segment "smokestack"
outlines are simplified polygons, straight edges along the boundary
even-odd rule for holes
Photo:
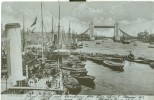
[[[8,46],[7,49],[7,56],[8,60],[7,58],[8,66],[8,74],[9,78],[8,81],[12,82],[14,86],[15,85],[18,83],[16,81],[25,79],[24,75],[23,77],[22,61],[22,51],[21,40],[20,25],[19,23],[9,23],[5,25],[5,29],[6,35],[9,40],[7,46]]]

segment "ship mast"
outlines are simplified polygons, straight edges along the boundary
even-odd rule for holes
[[[59,17],[58,30],[58,48],[61,48],[60,43],[60,4],[59,0],[58,0],[59,6]],[[58,69],[60,73],[60,89],[63,90],[63,86],[62,73],[60,66],[59,57],[58,58]]]
[[[69,43],[69,47],[70,49],[71,41],[69,39],[71,39],[71,33],[70,22],[69,23],[69,31],[68,41],[70,41]]]
[[[42,1],[41,3],[41,25],[42,33],[41,31],[42,35],[42,61],[44,58],[44,42],[43,29],[43,18],[42,5]]]
[[[58,30],[58,46],[60,46],[60,2],[58,0],[59,8],[59,17]]]
[[[71,30],[70,25],[70,21],[69,24],[69,35],[71,32],[70,33]]]
[[[23,45],[22,49],[24,52],[25,44],[25,38],[24,27],[25,29],[24,24],[24,19],[25,21],[24,17],[24,13],[23,16],[23,43],[22,47]]]
[[[53,13],[52,15],[52,43],[54,43],[53,40],[54,42],[54,36],[53,25]],[[53,45],[54,45],[55,44],[53,44]]]

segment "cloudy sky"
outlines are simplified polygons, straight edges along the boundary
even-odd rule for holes
[[[105,2],[90,2],[86,3],[68,2],[60,2],[61,10],[61,28],[67,32],[68,32],[68,28],[69,22],[71,23],[71,27],[72,31],[74,31],[78,33],[81,33],[85,31],[89,26],[90,21],[93,20],[95,26],[96,25],[114,25],[115,21],[118,21],[120,25],[120,28],[127,33],[135,36],[139,32],[147,30],[150,33],[154,33],[154,2],[110,2],[112,1],[108,2],[103,1]],[[14,23],[19,22],[22,26],[23,20],[23,15],[25,15],[25,27],[31,29],[35,28],[35,31],[40,31],[41,25],[41,21],[40,19],[41,15],[40,11],[41,7],[41,3],[39,2],[3,2],[2,5],[2,23],[3,27],[6,23]],[[57,30],[58,20],[58,2],[43,2],[43,9],[44,27],[45,31],[51,31],[52,25],[52,15],[54,19],[54,29]],[[96,34],[99,35],[113,36],[113,29],[95,29]],[[32,27],[33,28],[30,27],[36,17],[38,18],[36,26]]]

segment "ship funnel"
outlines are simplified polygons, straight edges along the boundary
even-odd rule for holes
[[[23,77],[22,61],[22,51],[21,40],[20,25],[19,23],[9,23],[5,25],[5,29],[6,35],[9,40],[7,43],[7,55],[8,71],[8,75],[9,77],[8,82],[9,80],[12,84],[13,82],[13,85],[16,85],[17,83],[16,81],[25,79],[24,75]]]

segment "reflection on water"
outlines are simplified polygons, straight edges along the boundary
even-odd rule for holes
[[[87,61],[85,66],[87,70],[89,75],[92,75],[96,77],[94,81],[95,81],[95,88],[92,88],[94,89],[84,86],[82,86],[82,90],[81,90],[80,94],[98,94],[109,95],[113,94],[120,95],[118,94],[137,95],[150,95],[154,94],[154,70],[148,65],[125,61],[124,64],[125,62],[124,72],[113,71],[107,67],[102,66],[104,65],[99,65],[91,61]],[[136,57],[137,56],[143,56],[147,58],[154,58],[154,54],[152,52],[154,49],[148,48],[146,46],[148,45],[139,43],[138,46],[133,47],[131,44],[127,44],[123,46],[119,43],[115,43],[107,42],[106,44],[94,45],[95,43],[96,42],[88,41],[85,43],[88,44],[88,47],[79,50],[82,52],[88,52],[86,51],[93,52],[98,52],[110,54],[110,53],[121,54],[128,54],[128,50],[132,50]],[[143,48],[141,49],[142,46],[144,49]],[[147,48],[146,50],[145,47]]]

